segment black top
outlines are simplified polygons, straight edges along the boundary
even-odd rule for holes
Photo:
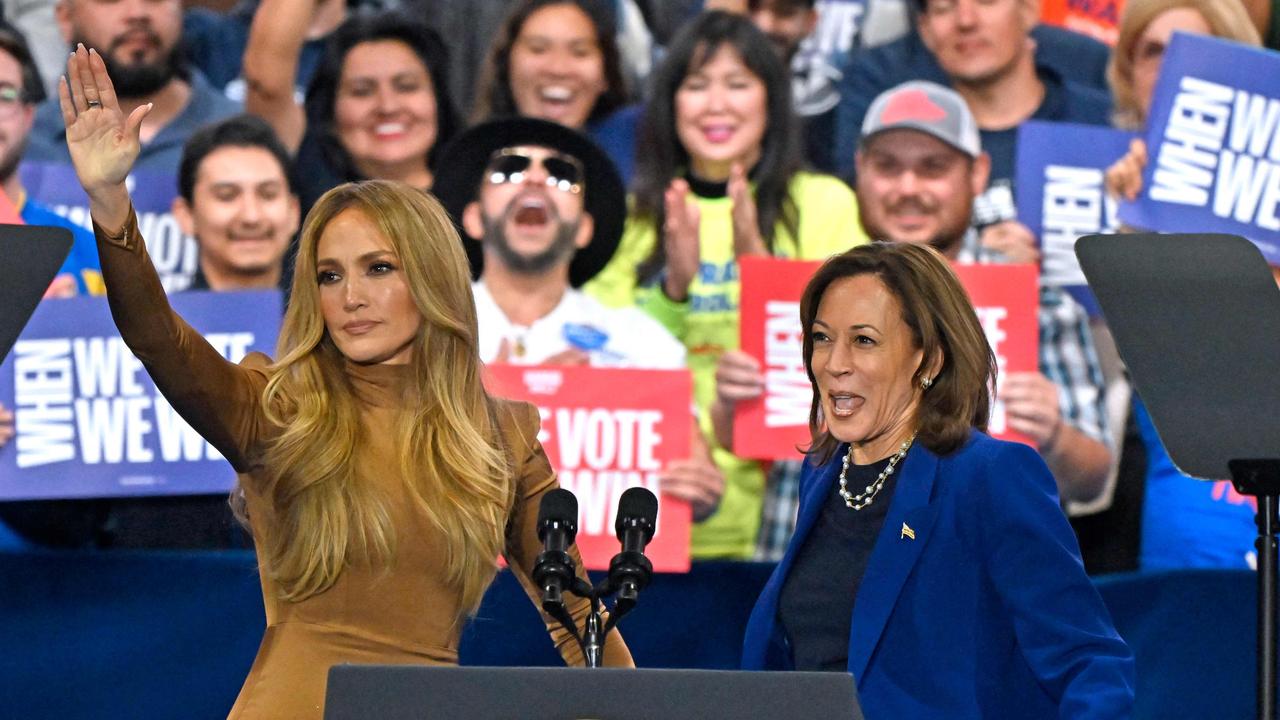
[[[796,557],[791,571],[782,590],[779,605],[779,619],[790,640],[796,670],[847,672],[849,638],[856,595],[889,507],[898,474],[896,466],[871,504],[861,510],[850,509],[840,495],[838,482],[834,483],[812,529]],[[872,484],[889,463],[888,458],[869,465],[849,465],[846,485],[855,496]]]

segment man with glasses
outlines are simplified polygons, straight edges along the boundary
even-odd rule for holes
[[[481,358],[489,363],[581,365],[657,369],[685,368],[685,349],[663,326],[636,307],[607,308],[577,289],[604,268],[618,248],[626,213],[625,190],[608,156],[584,136],[559,124],[531,118],[510,118],[476,125],[454,140],[441,156],[433,190],[461,227],[473,273]],[[709,515],[719,502],[724,483],[697,431],[691,458],[667,465],[661,482],[664,493],[691,502],[695,520]]]
[[[561,364],[663,368],[684,368],[684,347],[638,308],[608,309],[576,289],[600,271],[618,248],[626,210],[624,190],[615,169],[603,152],[582,135],[556,124],[521,117],[486,123],[469,130],[449,147],[441,159],[433,189],[462,228],[472,266],[483,360],[522,364]]]

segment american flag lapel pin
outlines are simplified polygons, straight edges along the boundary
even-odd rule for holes
[[[900,539],[909,539],[913,540],[916,538],[915,531],[911,528],[904,522],[902,525]]]

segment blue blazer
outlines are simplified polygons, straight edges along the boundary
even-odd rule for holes
[[[942,458],[917,443],[904,458],[889,509],[857,594],[849,643],[848,669],[855,677],[864,714],[871,720],[886,718],[1129,718],[1132,712],[1135,677],[1133,655],[1115,630],[1103,602],[1084,571],[1075,537],[1059,505],[1054,478],[1032,448],[974,432],[962,448]],[[842,446],[829,462],[819,468],[806,463],[801,478],[798,524],[787,551],[757,601],[745,634],[743,665],[746,669],[790,669],[792,655],[777,617],[780,592],[827,496],[833,489],[847,445]]]

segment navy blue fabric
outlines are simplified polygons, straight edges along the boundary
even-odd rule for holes
[[[194,552],[0,552],[0,717],[102,720],[225,718],[254,660],[264,629],[264,611],[254,557],[250,551]],[[733,669],[739,665],[742,633],[754,601],[773,567],[764,563],[697,563],[688,575],[658,575],[640,597],[640,605],[620,624],[634,657],[641,666]],[[512,575],[504,571],[490,589],[477,616],[464,631],[459,656],[464,665],[555,666],[563,664],[529,598]]]
[[[644,108],[640,103],[621,108],[585,129],[591,138],[612,160],[624,185],[629,186],[635,171],[635,155],[638,127]]]
[[[1146,719],[1199,718],[1255,718],[1256,574],[1247,570],[1185,570],[1173,572],[1107,575],[1095,582],[1119,631],[1135,653],[1138,672],[1134,718]]]
[[[851,181],[854,175],[853,159],[863,119],[874,98],[884,91],[909,80],[927,80],[949,86],[949,80],[930,51],[925,47],[918,34],[913,31],[899,40],[855,55],[848,66],[842,69],[836,118],[837,128],[832,149],[834,156],[831,161],[841,177]],[[1109,53],[1107,46],[1083,35],[1048,25],[1037,25],[1030,33],[1036,44],[1036,64],[1050,68],[1066,80],[1104,92],[1109,92],[1105,76]]]
[[[225,718],[248,671],[263,632],[263,607],[253,556],[248,552],[116,552],[0,552],[0,717],[78,720]],[[1252,572],[1219,570],[1108,576],[1096,583],[1118,628],[1135,652],[1138,668],[1136,719],[1253,718],[1253,691],[1256,576]],[[661,575],[642,593],[640,605],[622,626],[638,664],[649,667],[736,667],[748,612],[772,570],[770,565],[743,563],[698,563],[689,575]],[[555,665],[560,663],[529,600],[509,573],[503,573],[489,592],[477,619],[465,630],[461,651],[463,662],[474,665]],[[921,673],[933,671],[937,660],[921,659]]]
[[[1117,634],[1098,595],[1084,573],[1075,539],[1059,506],[1054,479],[1038,454],[1027,445],[1000,441],[975,431],[961,449],[941,458],[917,443],[902,462],[898,485],[855,602],[847,668],[857,680],[861,704],[868,717],[1023,718],[1130,718],[1133,701],[1134,657]],[[799,515],[793,541],[766,586],[748,624],[744,643],[743,668],[769,669],[770,648],[778,645],[777,603],[798,551],[813,529],[827,493],[833,488],[844,446],[822,467],[806,464],[801,481]]]

